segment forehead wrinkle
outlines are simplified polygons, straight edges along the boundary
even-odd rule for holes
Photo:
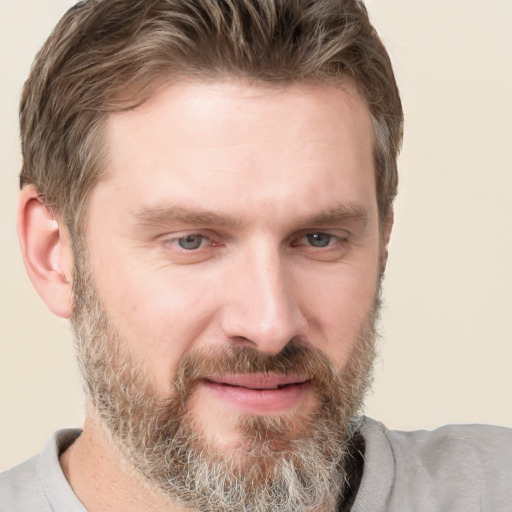
[[[168,225],[177,222],[195,226],[213,225],[217,226],[233,228],[239,227],[241,223],[240,219],[214,211],[192,208],[177,204],[173,205],[169,205],[149,207],[145,207],[137,211],[133,212],[135,217],[140,224],[149,226],[160,225]]]

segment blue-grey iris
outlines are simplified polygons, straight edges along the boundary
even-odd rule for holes
[[[186,250],[194,250],[200,248],[204,238],[202,235],[196,235],[192,234],[178,239],[177,242],[180,247]]]
[[[333,236],[328,234],[322,233],[313,233],[307,235],[308,242],[309,242],[311,246],[318,247],[325,247],[329,245],[331,241],[332,237]]]

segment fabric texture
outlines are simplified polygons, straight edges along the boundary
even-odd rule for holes
[[[353,512],[512,512],[512,429],[485,425],[445,426],[433,431],[390,431],[382,423],[363,417],[360,430],[364,443],[364,463],[363,474],[352,508]],[[86,512],[85,508],[74,494],[66,479],[59,463],[59,456],[80,434],[80,430],[63,430],[55,433],[40,454],[0,475],[0,512]]]
[[[59,455],[80,436],[81,431],[77,429],[67,429],[56,432],[49,440],[40,454],[15,467],[0,474],[0,512],[87,512],[85,507],[81,504],[68,483],[59,462]]]

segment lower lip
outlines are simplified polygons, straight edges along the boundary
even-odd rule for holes
[[[309,387],[309,383],[305,383],[289,385],[278,389],[267,389],[263,390],[246,388],[242,387],[216,383],[209,381],[204,381],[203,386],[220,399],[229,403],[242,413],[258,415],[261,414],[271,414],[282,413],[299,404],[303,401]]]

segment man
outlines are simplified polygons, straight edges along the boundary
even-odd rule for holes
[[[54,313],[71,321],[88,400],[84,430],[58,432],[39,456],[0,476],[1,510],[191,510],[226,511],[441,510],[506,510],[512,498],[512,435],[508,429],[449,427],[431,433],[399,434],[359,415],[372,368],[381,279],[385,268],[397,185],[396,160],[402,137],[402,109],[389,59],[360,2],[331,0],[93,1],[89,0],[70,10],[42,49],[24,91],[21,108],[23,158],[18,231],[27,270],[39,294]]]

